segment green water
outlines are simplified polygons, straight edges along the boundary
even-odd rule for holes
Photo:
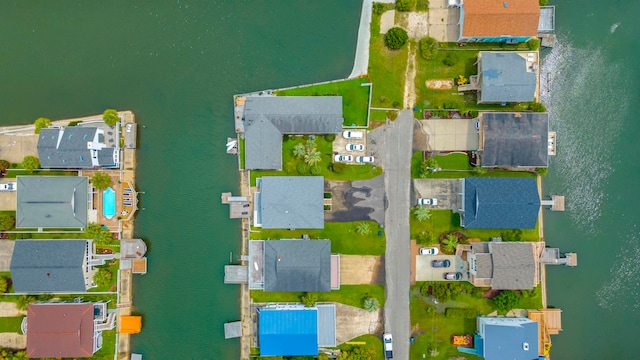
[[[232,95],[236,93],[295,85],[346,77],[352,68],[360,8],[360,1],[154,1],[44,1],[36,2],[4,1],[0,3],[0,85],[0,120],[1,124],[30,123],[42,115],[54,119],[100,113],[107,107],[134,110],[141,126],[137,187],[144,192],[136,225],[136,235],[147,239],[149,246],[149,273],[134,279],[135,310],[144,316],[142,333],[134,336],[133,349],[149,359],[238,359],[239,340],[223,340],[223,322],[239,319],[238,286],[223,285],[223,266],[229,262],[229,253],[239,254],[239,221],[228,219],[228,208],[220,204],[220,193],[238,190],[237,159],[225,153],[226,136],[233,135]]]
[[[361,1],[326,0],[322,1],[116,1],[100,2],[74,1],[0,1],[0,124],[29,123],[41,115],[55,119],[100,113],[107,107],[133,110],[141,123],[138,186],[144,192],[135,232],[149,242],[149,274],[135,279],[135,310],[144,315],[144,331],[134,337],[133,348],[149,359],[238,359],[238,340],[222,340],[222,323],[238,319],[238,287],[222,285],[223,269],[231,253],[239,254],[239,222],[227,219],[227,208],[218,203],[221,191],[237,191],[236,159],[223,153],[225,140],[233,132],[231,94],[345,77],[351,71]],[[544,184],[546,192],[567,195],[567,212],[545,214],[545,232],[548,244],[579,253],[579,268],[550,267],[548,271],[549,304],[563,309],[563,332],[554,338],[553,359],[640,359],[640,342],[635,340],[640,318],[640,241],[638,237],[639,163],[635,160],[640,100],[638,59],[640,2],[629,0],[612,1],[556,1],[559,46],[547,56],[542,82],[554,91],[544,97],[552,114],[552,128],[558,131],[558,153]]]

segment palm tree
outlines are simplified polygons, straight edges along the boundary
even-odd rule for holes
[[[416,217],[418,221],[422,222],[426,220],[430,219],[431,215],[430,209],[423,206],[419,206],[414,209],[414,214]]]
[[[453,253],[456,249],[459,241],[458,237],[453,234],[450,234],[446,236],[446,237],[443,241],[444,246],[445,250],[446,250]]]
[[[305,146],[303,143],[299,143],[295,145],[293,149],[293,153],[294,157],[299,158],[301,158],[305,156],[306,150]]]
[[[307,153],[315,152],[316,148],[315,140],[313,139],[309,139],[305,144],[305,146]]]
[[[314,151],[308,152],[304,157],[305,161],[308,165],[312,166],[320,162],[321,158],[321,153],[317,151],[316,152],[314,148]]]
[[[370,227],[368,223],[364,222],[361,222],[356,225],[356,232],[361,235],[367,235],[370,231]]]
[[[365,310],[370,311],[368,312],[373,312],[379,309],[379,301],[375,298],[371,297],[367,297],[364,301],[364,306]]]

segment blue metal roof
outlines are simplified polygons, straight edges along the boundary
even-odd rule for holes
[[[295,308],[293,309],[261,309],[259,320],[259,334],[260,356],[285,356],[318,355],[318,332],[317,309],[313,308]]]
[[[479,320],[480,326],[483,327],[484,347],[482,355],[486,360],[527,360],[536,359],[538,355],[538,323],[527,318],[494,318],[486,317]]]
[[[535,179],[531,178],[466,178],[464,185],[464,228],[519,229],[531,229],[535,228],[540,207],[540,199]]]

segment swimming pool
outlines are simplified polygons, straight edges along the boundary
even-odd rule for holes
[[[116,195],[113,189],[110,187],[103,191],[103,214],[107,219],[111,219],[116,213],[115,205],[116,199]]]

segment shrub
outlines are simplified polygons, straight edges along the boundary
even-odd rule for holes
[[[320,168],[317,164],[313,164],[315,165],[310,166],[310,171],[311,175],[319,175],[320,173]]]
[[[108,188],[111,184],[111,178],[109,174],[104,172],[97,172],[91,177],[91,182],[96,189],[100,190],[104,190]]]
[[[445,316],[449,318],[474,319],[477,316],[478,312],[476,309],[468,308],[446,308],[445,311]]]
[[[539,0],[539,5],[542,6],[546,6],[548,4],[549,0]]]
[[[25,156],[21,164],[21,167],[31,173],[34,169],[38,169],[40,167],[40,163],[38,158],[34,156]]]
[[[540,47],[540,40],[537,38],[530,38],[526,43],[526,44],[529,49],[534,51],[539,49]]]
[[[413,212],[417,220],[420,222],[430,219],[431,215],[431,212],[429,208],[422,206],[417,206],[414,210]]]
[[[315,306],[316,301],[318,300],[318,296],[316,294],[310,293],[306,293],[301,296],[301,300],[305,306],[306,307],[311,307]]]
[[[114,126],[120,119],[118,115],[117,110],[112,109],[108,109],[104,111],[103,116],[103,121],[109,126]]]
[[[416,7],[416,11],[429,11],[429,0],[417,0]]]
[[[389,120],[393,121],[397,119],[398,115],[398,112],[394,110],[387,110],[386,112],[386,116]]]
[[[374,14],[379,15],[383,14],[385,10],[385,5],[381,3],[375,2],[373,4],[372,10]]]
[[[367,297],[364,301],[364,308],[369,312],[373,312],[378,310],[379,308],[379,302],[376,298],[372,297]]]
[[[415,5],[415,0],[396,0],[396,10],[401,11],[411,11],[414,9]]]
[[[330,192],[325,192],[324,194],[324,198],[327,199],[331,199],[332,197],[332,193]]]
[[[536,173],[541,176],[546,176],[548,172],[548,168],[546,167],[538,167],[540,168],[536,168]]]
[[[308,164],[304,162],[300,162],[296,165],[296,169],[299,175],[308,175],[310,170]]]
[[[457,85],[463,85],[467,83],[468,81],[468,80],[465,76],[461,75],[460,74],[456,80]]]
[[[332,171],[336,173],[341,173],[345,171],[347,166],[346,164],[338,162],[339,163],[333,163],[332,166]]]
[[[514,290],[502,290],[493,300],[494,304],[499,311],[503,312],[507,312],[514,308],[517,304],[519,300],[519,297]]]
[[[111,282],[112,277],[112,273],[107,269],[102,268],[94,275],[93,280],[98,286],[103,287],[108,286]]]
[[[0,172],[2,172],[10,167],[11,164],[6,160],[0,160]]]
[[[35,130],[35,134],[39,134],[41,129],[49,127],[51,124],[51,120],[47,118],[39,118],[34,122]]]
[[[455,51],[448,51],[444,59],[443,58],[443,63],[447,66],[454,66],[459,60],[459,54]]]
[[[326,134],[324,137],[327,142],[331,142],[335,141],[336,137],[336,135],[334,134]]]
[[[392,106],[394,108],[399,108],[401,105],[399,101],[393,101]]]
[[[82,122],[80,121],[72,121],[70,122],[69,122],[67,126],[70,127],[76,126]]]
[[[417,234],[417,243],[421,244],[426,245],[433,243],[434,238],[430,231],[423,231]]]
[[[420,52],[422,57],[426,60],[431,60],[437,56],[438,50],[438,41],[431,37],[425,37],[420,40]]]
[[[286,142],[290,140],[291,139],[291,135],[287,134],[283,135],[283,142]]]
[[[520,229],[513,229],[511,230],[505,231],[500,234],[503,241],[519,241],[522,239],[522,235],[523,231]]]
[[[404,46],[407,42],[409,38],[406,30],[399,27],[396,27],[389,29],[384,38],[385,44],[388,48],[393,49],[399,49]]]
[[[369,224],[365,222],[361,222],[356,225],[356,233],[360,234],[361,235],[366,235],[370,233],[371,229]]]
[[[112,233],[108,229],[103,227],[99,224],[95,223],[90,223],[85,230],[85,236],[88,238],[93,239],[96,245],[105,245],[110,243],[114,241]]]
[[[528,104],[528,108],[530,111],[537,112],[546,112],[546,108],[542,103],[536,102],[531,102]]]
[[[13,229],[15,224],[15,218],[13,215],[5,214],[0,214],[0,231],[4,231]]]

